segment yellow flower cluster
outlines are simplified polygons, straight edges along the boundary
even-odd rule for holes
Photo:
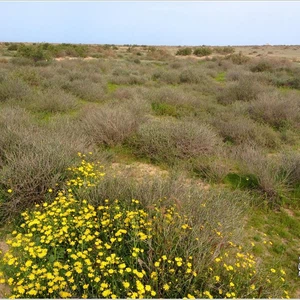
[[[10,250],[3,256],[2,265],[4,272],[0,274],[0,283],[7,283],[11,289],[11,298],[175,298],[233,298],[243,295],[256,298],[259,288],[256,284],[256,262],[252,254],[242,252],[242,248],[230,242],[224,246],[224,251],[212,252],[212,264],[207,267],[208,272],[195,272],[195,258],[185,252],[185,243],[188,239],[195,241],[193,226],[187,216],[180,214],[177,205],[166,205],[163,198],[157,205],[145,209],[138,200],[134,199],[127,203],[105,200],[97,207],[92,205],[85,200],[78,200],[74,192],[78,189],[93,187],[105,176],[101,164],[87,162],[84,154],[78,154],[82,158],[81,165],[70,168],[70,177],[66,182],[68,188],[52,194],[53,200],[36,206],[34,210],[22,213],[23,222],[12,234],[12,238],[6,242],[10,245]],[[223,242],[222,224],[218,224],[218,229],[213,229],[211,233],[217,239]],[[270,275],[279,274],[284,281],[285,272],[271,268]],[[168,234],[168,228],[172,228],[172,236]],[[214,253],[221,253],[217,257]]]
[[[80,188],[84,187],[86,188],[94,186],[100,181],[105,174],[103,171],[104,166],[101,165],[99,161],[95,163],[93,163],[89,162],[85,159],[86,155],[79,152],[78,156],[82,158],[81,163],[79,166],[71,167],[67,169],[70,171],[70,175],[71,179],[70,179],[66,182],[67,186],[71,186]],[[89,154],[92,155],[91,151]]]
[[[226,250],[222,251],[222,255],[215,257],[214,261],[214,265],[209,268],[209,274],[206,275],[210,278],[213,278],[209,285],[210,285],[210,292],[204,293],[203,292],[202,297],[207,298],[221,297],[228,298],[235,298],[241,295],[245,295],[250,298],[265,297],[261,292],[260,284],[254,284],[260,281],[261,279],[257,273],[257,263],[253,255],[248,252],[242,252],[243,248],[229,241]],[[270,277],[267,275],[263,278],[263,282],[268,281],[271,283]],[[269,273],[275,273],[276,269],[271,269]],[[280,270],[283,277],[285,274],[284,270]],[[283,297],[288,298],[287,293]]]
[[[132,298],[171,297],[174,292],[183,296],[185,292],[182,288],[180,281],[191,282],[197,275],[193,268],[192,257],[182,258],[171,253],[160,255],[155,251],[155,237],[162,213],[163,219],[169,223],[174,221],[174,216],[182,220],[181,225],[188,228],[185,218],[176,212],[174,207],[167,208],[163,213],[161,209],[157,208],[148,213],[143,209],[138,200],[133,199],[129,204],[121,203],[117,200],[112,202],[105,200],[102,205],[95,207],[84,200],[77,200],[71,188],[59,191],[51,203],[46,202],[36,206],[34,210],[24,212],[22,216],[24,221],[12,234],[12,238],[6,242],[10,245],[10,250],[3,256],[3,263],[7,271],[5,281],[11,288],[13,298],[78,298],[121,298],[128,297]],[[70,169],[76,177],[76,183],[70,180],[66,182],[72,185],[89,186],[103,176],[103,172],[97,171],[98,167],[83,160],[80,166]],[[4,281],[4,273],[0,280]],[[187,294],[191,297],[191,290]]]

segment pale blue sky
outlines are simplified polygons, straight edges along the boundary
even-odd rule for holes
[[[289,44],[300,44],[300,16],[300,2],[290,2],[286,1],[278,2],[273,1],[233,2],[218,1],[190,2],[185,1],[177,2],[143,2],[108,2],[0,2],[0,41],[21,42],[55,42],[78,43],[117,44],[177,45],[236,45]]]

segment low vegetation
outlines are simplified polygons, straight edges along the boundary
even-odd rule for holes
[[[19,298],[284,298],[299,296],[297,276],[300,218],[299,198],[300,194],[300,122],[299,65],[286,59],[250,57],[232,47],[179,47],[175,48],[138,46],[2,43],[0,49],[4,59],[0,59],[0,213],[1,230],[0,296]]]

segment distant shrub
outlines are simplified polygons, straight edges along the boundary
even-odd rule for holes
[[[269,60],[267,61],[262,60],[260,61],[256,64],[251,66],[250,69],[253,72],[261,72],[272,71],[273,69],[273,67]]]
[[[293,67],[292,63],[288,60],[283,58],[276,58],[264,57],[260,58],[253,58],[249,64],[250,66],[250,70],[253,72],[266,72],[283,71],[292,72]]]
[[[35,64],[35,63],[32,59],[23,57],[13,57],[10,61],[13,65],[20,66],[34,66]]]
[[[213,51],[217,53],[226,55],[227,54],[231,54],[235,52],[235,48],[231,46],[225,46],[223,47],[215,47],[214,46]]]
[[[122,85],[138,85],[142,84],[146,82],[146,80],[145,76],[141,74],[138,70],[134,70],[121,68],[117,68],[113,69],[112,73],[108,78],[109,82],[113,84]]]
[[[18,44],[16,43],[11,43],[7,48],[7,50],[12,51],[17,51],[18,49]]]
[[[209,153],[214,151],[220,140],[216,133],[208,126],[186,121],[162,120],[155,121],[151,121],[144,124],[140,127],[135,137],[131,139],[131,144],[134,148],[135,153],[141,156],[145,156],[157,162],[166,162],[171,164],[175,163],[177,159],[185,159],[198,156],[204,153]]]
[[[249,62],[250,58],[244,55],[240,52],[238,53],[240,54],[232,54],[228,56],[227,55],[227,59],[231,60],[234,64],[241,65],[246,63]]]
[[[178,52],[177,50],[176,55],[184,56],[191,55],[192,53],[192,48],[184,47],[186,48],[182,48],[178,49]]]
[[[48,60],[52,57],[48,53],[43,50],[42,45],[20,45],[18,48],[17,54],[19,57],[23,57],[31,59],[35,62],[41,61],[44,60]]]
[[[211,55],[213,51],[212,50],[210,47],[200,47],[195,49],[194,48],[193,54],[200,57],[205,56]]]
[[[86,57],[88,54],[88,48],[86,45],[74,44],[68,44],[65,43],[61,44],[56,44],[58,45],[51,44],[47,46],[48,53],[55,57],[62,57],[66,56],[79,57]]]
[[[153,60],[158,60],[163,61],[171,59],[173,56],[167,50],[163,49],[158,49],[154,47],[153,46],[149,52],[147,52],[147,54],[146,59]]]

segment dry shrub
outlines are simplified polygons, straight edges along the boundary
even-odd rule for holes
[[[109,76],[108,81],[114,84],[122,85],[138,85],[143,84],[147,81],[146,80],[145,78],[141,76],[135,75],[129,74],[131,75],[125,75]]]
[[[44,91],[36,93],[30,100],[29,106],[33,111],[42,112],[51,112],[49,113],[65,112],[76,109],[78,106],[78,102],[75,96],[71,94],[67,93],[62,90],[55,88],[51,88]]]
[[[176,70],[164,70],[158,69],[160,70],[157,70],[153,73],[152,78],[155,81],[161,82],[163,83],[176,85],[177,84],[180,82],[180,73]]]
[[[288,183],[293,186],[298,185],[300,184],[300,153],[295,151],[289,151],[291,152],[282,153],[280,157],[281,159],[281,165],[282,171],[286,174]]]
[[[108,171],[105,176],[94,189],[87,190],[81,197],[96,206],[103,204],[103,199],[117,199],[122,203],[127,203],[132,199],[139,199],[143,206],[150,210],[159,202],[162,211],[165,211],[169,205],[175,205],[179,209],[180,213],[188,216],[189,223],[194,229],[193,233],[195,234],[192,243],[187,239],[181,240],[177,235],[172,226],[164,226],[162,232],[162,242],[157,245],[157,252],[165,247],[163,242],[165,235],[170,236],[174,239],[176,243],[181,242],[184,251],[182,255],[186,256],[189,252],[197,262],[197,271],[201,273],[205,267],[211,267],[211,262],[220,252],[222,248],[228,241],[237,242],[240,240],[243,220],[244,215],[251,198],[248,193],[236,191],[231,191],[220,189],[213,189],[206,191],[192,181],[188,182],[174,174],[166,178],[154,177],[147,177],[142,180],[138,180],[122,175],[117,175],[112,171]],[[222,239],[217,239],[215,233],[217,227],[222,233]],[[201,230],[200,235],[197,228]]]
[[[231,54],[227,56],[226,55],[226,59],[229,59],[234,64],[239,65],[243,65],[249,62],[250,60],[250,58],[249,57],[244,55],[240,52],[237,54]]]
[[[86,143],[81,140],[77,130],[77,138],[71,140],[67,134],[58,131],[57,129],[40,128],[31,121],[30,117],[24,109],[7,107],[0,112],[0,126],[1,130],[0,147],[0,161],[1,165],[0,174],[0,185],[3,190],[12,189],[13,193],[0,205],[0,218],[4,219],[18,214],[24,210],[43,200],[47,192],[48,188],[55,188],[55,184],[61,182],[65,175],[66,169],[73,163],[78,151],[86,148]],[[63,130],[66,131],[68,127],[64,127]]]
[[[92,82],[89,80],[75,80],[66,84],[65,89],[70,92],[77,96],[86,101],[95,102],[97,102],[105,100],[106,96],[107,89],[106,86],[100,83],[96,83]]]
[[[41,76],[40,76],[37,68],[33,67],[18,67],[12,74],[12,76],[15,77],[19,78],[31,86],[38,86],[41,84],[42,80]]]
[[[226,155],[224,151],[218,151],[217,155],[202,155],[198,157],[192,162],[192,166],[193,172],[201,178],[205,179],[207,181],[217,183],[222,183],[227,174],[231,172],[232,167],[231,166],[231,162]]]
[[[222,104],[229,104],[234,102],[235,101],[250,101],[258,98],[259,94],[264,90],[264,87],[257,81],[252,78],[243,77],[239,81],[228,84],[219,94],[218,97],[218,101]]]
[[[280,142],[277,133],[270,127],[259,124],[252,120],[248,117],[236,114],[230,113],[223,113],[216,117],[211,120],[211,124],[217,128],[219,133],[223,138],[225,142],[227,141],[236,144],[242,144],[247,143],[252,141],[259,145],[263,147],[274,148],[278,146]]]
[[[132,88],[124,87],[119,87],[112,93],[112,97],[119,100],[126,99],[130,99],[134,98],[135,94],[136,94],[134,90]]]
[[[151,90],[147,92],[147,97],[151,102],[166,103],[172,105],[197,105],[198,101],[198,100],[192,93],[181,90],[182,89],[167,87],[162,87],[155,90]]]
[[[226,74],[226,81],[237,81],[246,76],[249,76],[251,73],[248,71],[242,66],[240,66],[236,65],[231,67]]]
[[[265,155],[261,148],[250,144],[237,147],[233,150],[234,158],[238,160],[240,164],[241,172],[247,175],[251,174],[255,176],[257,180],[258,184],[257,188],[272,202],[277,202],[280,198],[280,196],[287,192],[287,178],[286,174],[283,174],[281,170],[280,165],[276,157],[268,156]]]
[[[161,162],[174,163],[178,159],[185,159],[197,156],[204,153],[212,153],[221,141],[218,136],[207,124],[198,124],[194,122],[186,121],[176,121],[172,119],[165,119],[163,120],[152,120],[142,125],[139,129],[135,137],[131,140],[131,144],[134,148],[135,153],[141,156],[145,156],[156,161]]]
[[[135,133],[139,125],[143,122],[144,118],[139,111],[139,107],[134,107],[134,103],[130,110],[129,105],[120,104],[115,106],[110,105],[106,105],[99,108],[94,107],[90,107],[86,108],[81,117],[82,126],[84,129],[88,137],[90,137],[97,145],[113,146],[121,144],[129,137]],[[141,102],[140,105],[144,105]]]
[[[6,101],[11,98],[18,100],[22,100],[23,99],[28,95],[30,94],[30,87],[22,80],[18,78],[14,78],[10,76],[5,78],[0,83],[0,102]]]
[[[189,83],[202,84],[204,85],[208,83],[210,79],[206,74],[204,70],[202,69],[193,69],[189,68],[184,70],[180,73],[180,82],[183,83]]]
[[[258,96],[257,100],[251,102],[249,106],[249,113],[254,119],[265,122],[276,128],[279,128],[286,125],[291,124],[299,125],[300,119],[300,98],[298,94],[294,93],[290,93],[282,94],[276,91],[270,93],[264,93]]]
[[[253,72],[272,72],[276,70],[288,70],[292,68],[292,64],[288,59],[282,58],[272,58],[266,57],[264,58],[254,58],[250,63],[250,70]]]

